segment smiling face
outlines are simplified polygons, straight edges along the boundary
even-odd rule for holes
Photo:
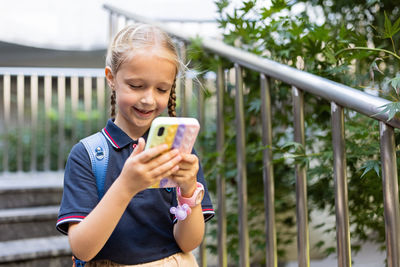
[[[145,48],[135,52],[133,56],[128,58],[122,64],[115,75],[112,74],[111,69],[106,68],[106,74],[108,82],[116,93],[116,103],[118,110],[115,120],[115,124],[127,133],[132,139],[137,139],[145,133],[150,126],[152,121],[164,111],[168,105],[169,96],[176,76],[176,65],[171,58],[170,52],[163,48],[159,47]]]

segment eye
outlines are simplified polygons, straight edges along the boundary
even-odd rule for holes
[[[138,88],[142,88],[142,85],[129,84],[129,87],[136,89]]]
[[[156,88],[162,93],[166,93],[170,90],[168,89],[160,88]]]

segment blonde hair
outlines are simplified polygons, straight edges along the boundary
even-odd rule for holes
[[[125,61],[130,59],[134,54],[132,51],[145,48],[158,46],[163,48],[170,53],[168,58],[174,62],[176,66],[176,74],[174,82],[172,86],[168,103],[168,112],[169,116],[176,117],[176,94],[175,90],[176,84],[176,77],[181,68],[182,64],[179,59],[175,45],[170,37],[166,33],[156,26],[145,24],[133,24],[127,26],[117,33],[108,49],[105,63],[107,67],[109,67],[114,76],[115,76],[121,66]],[[115,117],[115,92],[113,89],[111,96],[111,117]]]

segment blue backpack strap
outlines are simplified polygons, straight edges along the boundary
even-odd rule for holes
[[[104,136],[101,132],[98,132],[81,140],[87,151],[91,160],[92,170],[95,176],[99,200],[103,197],[104,193],[104,187],[107,168],[109,157],[109,150],[107,142]]]

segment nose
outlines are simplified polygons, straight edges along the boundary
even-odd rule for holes
[[[155,103],[155,99],[154,92],[153,88],[149,88],[145,90],[141,99],[141,103],[144,104],[149,105],[153,105]]]

